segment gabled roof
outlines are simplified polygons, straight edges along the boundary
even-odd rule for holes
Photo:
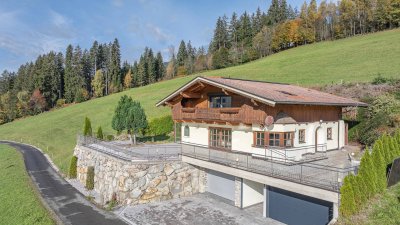
[[[364,107],[368,105],[361,102],[346,98],[311,89],[288,84],[239,79],[226,78],[220,77],[197,77],[192,80],[156,104],[156,106],[159,106],[170,100],[196,83],[200,82],[225,89],[227,91],[241,95],[272,106],[276,104],[290,104],[313,105],[342,106],[360,106]]]

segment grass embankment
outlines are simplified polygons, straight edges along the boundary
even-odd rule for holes
[[[369,202],[368,206],[362,210],[359,214],[352,216],[352,217],[339,220],[338,225],[398,225],[400,222],[400,183],[388,189],[385,193],[377,196]]]
[[[100,124],[105,133],[112,133],[111,120],[114,109],[120,97],[125,94],[141,102],[149,119],[168,114],[170,109],[166,107],[155,108],[155,103],[197,75],[208,76],[224,76],[229,77],[284,82],[311,86],[342,82],[363,82],[370,81],[379,74],[386,77],[400,77],[400,45],[398,41],[400,37],[400,29],[395,30],[355,37],[336,41],[313,44],[292,49],[243,65],[220,70],[210,71],[194,75],[161,82],[143,87],[133,89],[105,97],[74,105],[35,116],[19,120],[0,126],[0,139],[18,140],[36,145],[47,152],[62,172],[66,173],[76,140],[76,134],[82,129],[84,117],[87,116],[91,119],[93,128],[95,131]]]
[[[6,145],[0,145],[0,217],[1,219],[0,224],[15,225],[40,225],[55,224],[49,214],[43,206],[36,195],[25,169],[24,163],[21,154],[14,149]]]

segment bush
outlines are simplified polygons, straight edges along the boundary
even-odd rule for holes
[[[78,158],[76,156],[72,156],[70,163],[69,173],[69,177],[72,179],[76,178],[77,176],[77,164]]]
[[[106,135],[106,141],[113,141],[114,140],[114,136],[112,135]]]
[[[96,136],[98,140],[99,138],[101,141],[104,137],[103,136],[103,134],[101,126],[99,126],[97,132]]]
[[[87,116],[85,119],[83,134],[85,136],[92,136],[92,131],[90,119]]]
[[[145,132],[148,135],[153,136],[166,135],[173,131],[174,122],[173,121],[171,116],[169,115],[170,116],[159,117],[161,118],[156,118],[151,121],[150,122],[148,127]]]
[[[56,107],[59,108],[63,107],[65,105],[66,101],[65,99],[58,99],[56,102]]]
[[[93,166],[89,166],[88,168],[86,180],[86,188],[89,190],[93,190],[94,188],[94,168]]]
[[[383,77],[381,74],[377,74],[379,75],[373,79],[371,83],[375,85],[387,83],[391,80],[388,78]]]

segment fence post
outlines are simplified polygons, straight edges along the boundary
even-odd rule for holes
[[[303,169],[303,165],[300,165],[301,169],[300,178],[300,182],[302,182],[302,177],[303,177],[302,173]]]

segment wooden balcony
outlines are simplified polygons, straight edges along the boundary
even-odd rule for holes
[[[259,110],[255,110],[248,108],[244,107],[230,108],[183,108],[178,106],[173,108],[173,119],[179,121],[187,121],[204,122],[208,123],[210,122],[225,123],[223,122],[237,124],[241,123],[248,124],[260,124],[264,121],[266,114],[264,111]]]

